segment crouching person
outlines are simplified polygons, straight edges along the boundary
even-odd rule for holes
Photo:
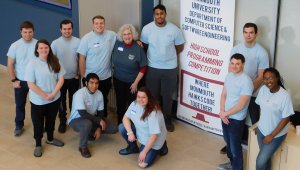
[[[139,153],[138,160],[138,164],[141,168],[145,168],[150,166],[153,162],[155,158],[158,154],[163,155],[167,154],[168,150],[166,143],[166,137],[167,133],[166,126],[164,121],[164,117],[157,102],[150,92],[146,87],[141,87],[138,91],[136,101],[132,102],[125,114],[123,118],[123,123],[119,125],[119,131],[128,144],[127,148],[119,150],[119,155],[126,155],[134,153]],[[138,140],[141,144],[140,148],[138,148],[136,140]]]
[[[94,73],[89,73],[86,77],[86,81],[87,86],[80,89],[74,94],[73,99],[73,103],[71,113],[68,122],[71,128],[75,131],[80,133],[79,151],[83,157],[88,158],[92,156],[87,146],[89,140],[94,140],[100,138],[101,134],[106,128],[106,123],[102,116],[104,108],[104,101],[102,93],[98,90],[99,82],[99,77]]]

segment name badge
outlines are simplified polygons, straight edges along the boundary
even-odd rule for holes
[[[118,47],[118,51],[123,51],[124,50],[123,47]]]
[[[92,45],[96,48],[100,46],[100,43],[94,43],[94,45]]]
[[[131,110],[131,114],[135,115],[136,113],[136,111],[135,110]]]

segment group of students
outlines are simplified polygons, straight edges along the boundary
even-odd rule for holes
[[[219,165],[217,169],[224,170],[243,170],[243,158],[242,145],[243,134],[247,112],[249,112],[252,124],[258,123],[258,127],[256,131],[260,151],[256,160],[256,170],[266,170],[271,169],[271,160],[272,156],[279,147],[287,135],[289,118],[294,112],[292,102],[288,93],[284,88],[280,73],[274,67],[269,67],[268,56],[264,48],[256,42],[257,30],[256,24],[252,23],[246,23],[243,28],[243,34],[245,42],[237,45],[232,49],[229,67],[229,72],[225,79],[220,102],[220,117],[222,121],[223,137],[226,144],[226,152],[230,161]]]
[[[24,21],[20,27],[21,38],[10,46],[7,54],[8,58],[8,70],[15,92],[16,114],[14,136],[21,136],[24,130],[25,108],[26,99],[28,91],[31,105],[31,116],[33,125],[35,142],[34,157],[41,157],[43,152],[42,143],[43,132],[47,133],[46,143],[52,145],[60,147],[64,146],[64,142],[53,137],[57,112],[59,112],[60,123],[58,129],[59,133],[65,133],[67,124],[75,131],[80,133],[79,150],[82,156],[86,158],[91,157],[87,144],[89,140],[94,140],[99,138],[101,134],[107,132],[107,98],[113,82],[116,93],[117,108],[119,131],[127,143],[127,147],[118,151],[122,155],[126,155],[139,152],[138,163],[141,168],[150,166],[157,155],[164,155],[168,153],[166,139],[167,131],[175,131],[171,119],[172,97],[177,87],[177,54],[183,50],[184,39],[181,30],[173,24],[166,21],[166,8],[160,4],[153,8],[154,21],[144,27],[139,42],[137,32],[132,24],[126,24],[122,26],[117,34],[112,31],[105,29],[105,20],[103,16],[97,15],[92,20],[93,30],[85,35],[80,39],[72,35],[73,23],[69,20],[63,20],[60,24],[60,29],[62,36],[53,41],[51,45],[46,39],[37,40],[33,38],[34,32],[34,25],[29,21]],[[67,93],[69,103],[70,115],[67,121]],[[147,71],[146,86],[141,81]],[[162,110],[158,103],[162,100]],[[137,139],[141,144],[139,149],[137,143]],[[81,82],[83,87],[79,89]],[[145,48],[148,52],[146,57]]]

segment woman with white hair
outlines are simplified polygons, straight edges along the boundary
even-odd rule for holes
[[[138,38],[138,34],[136,30],[132,24],[125,24],[119,29],[118,34],[118,39],[115,44],[112,54],[112,62],[114,71],[113,76],[113,81],[116,94],[116,98],[118,119],[118,124],[122,123],[122,118],[131,102],[135,100],[135,97],[138,87],[142,86],[140,82],[144,75],[146,71],[147,67],[147,60],[146,55],[142,47],[138,45],[136,41]]]

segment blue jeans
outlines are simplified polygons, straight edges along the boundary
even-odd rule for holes
[[[257,131],[257,137],[258,143],[260,150],[256,160],[256,170],[270,170],[271,168],[271,159],[273,155],[279,147],[284,140],[286,136],[286,134],[282,136],[275,138],[268,144],[264,144],[263,141],[265,137],[260,131],[257,127],[256,133]]]
[[[145,163],[149,164],[148,165],[147,167],[148,167],[153,164],[154,161],[156,157],[159,152],[159,150],[151,149],[150,149],[147,154],[145,159]],[[129,146],[137,145],[136,144],[136,142],[132,142],[128,141],[127,131],[126,130],[122,122],[119,126],[119,131],[122,136],[125,140]],[[134,125],[132,122],[131,127],[133,132],[136,137],[136,130]],[[140,147],[140,151],[142,151],[143,150],[145,146],[142,144]]]
[[[222,122],[223,134],[223,136],[227,146],[227,155],[231,162],[231,164],[233,168],[233,170],[242,170],[243,168],[243,155],[241,143],[242,143],[242,137],[244,126],[245,125],[244,120],[240,120],[230,119],[229,120],[230,123],[227,125]]]
[[[26,81],[20,81],[20,88],[14,88],[15,96],[16,111],[15,124],[17,129],[19,129],[23,128],[24,124],[25,114],[25,108],[26,100],[29,89]]]

